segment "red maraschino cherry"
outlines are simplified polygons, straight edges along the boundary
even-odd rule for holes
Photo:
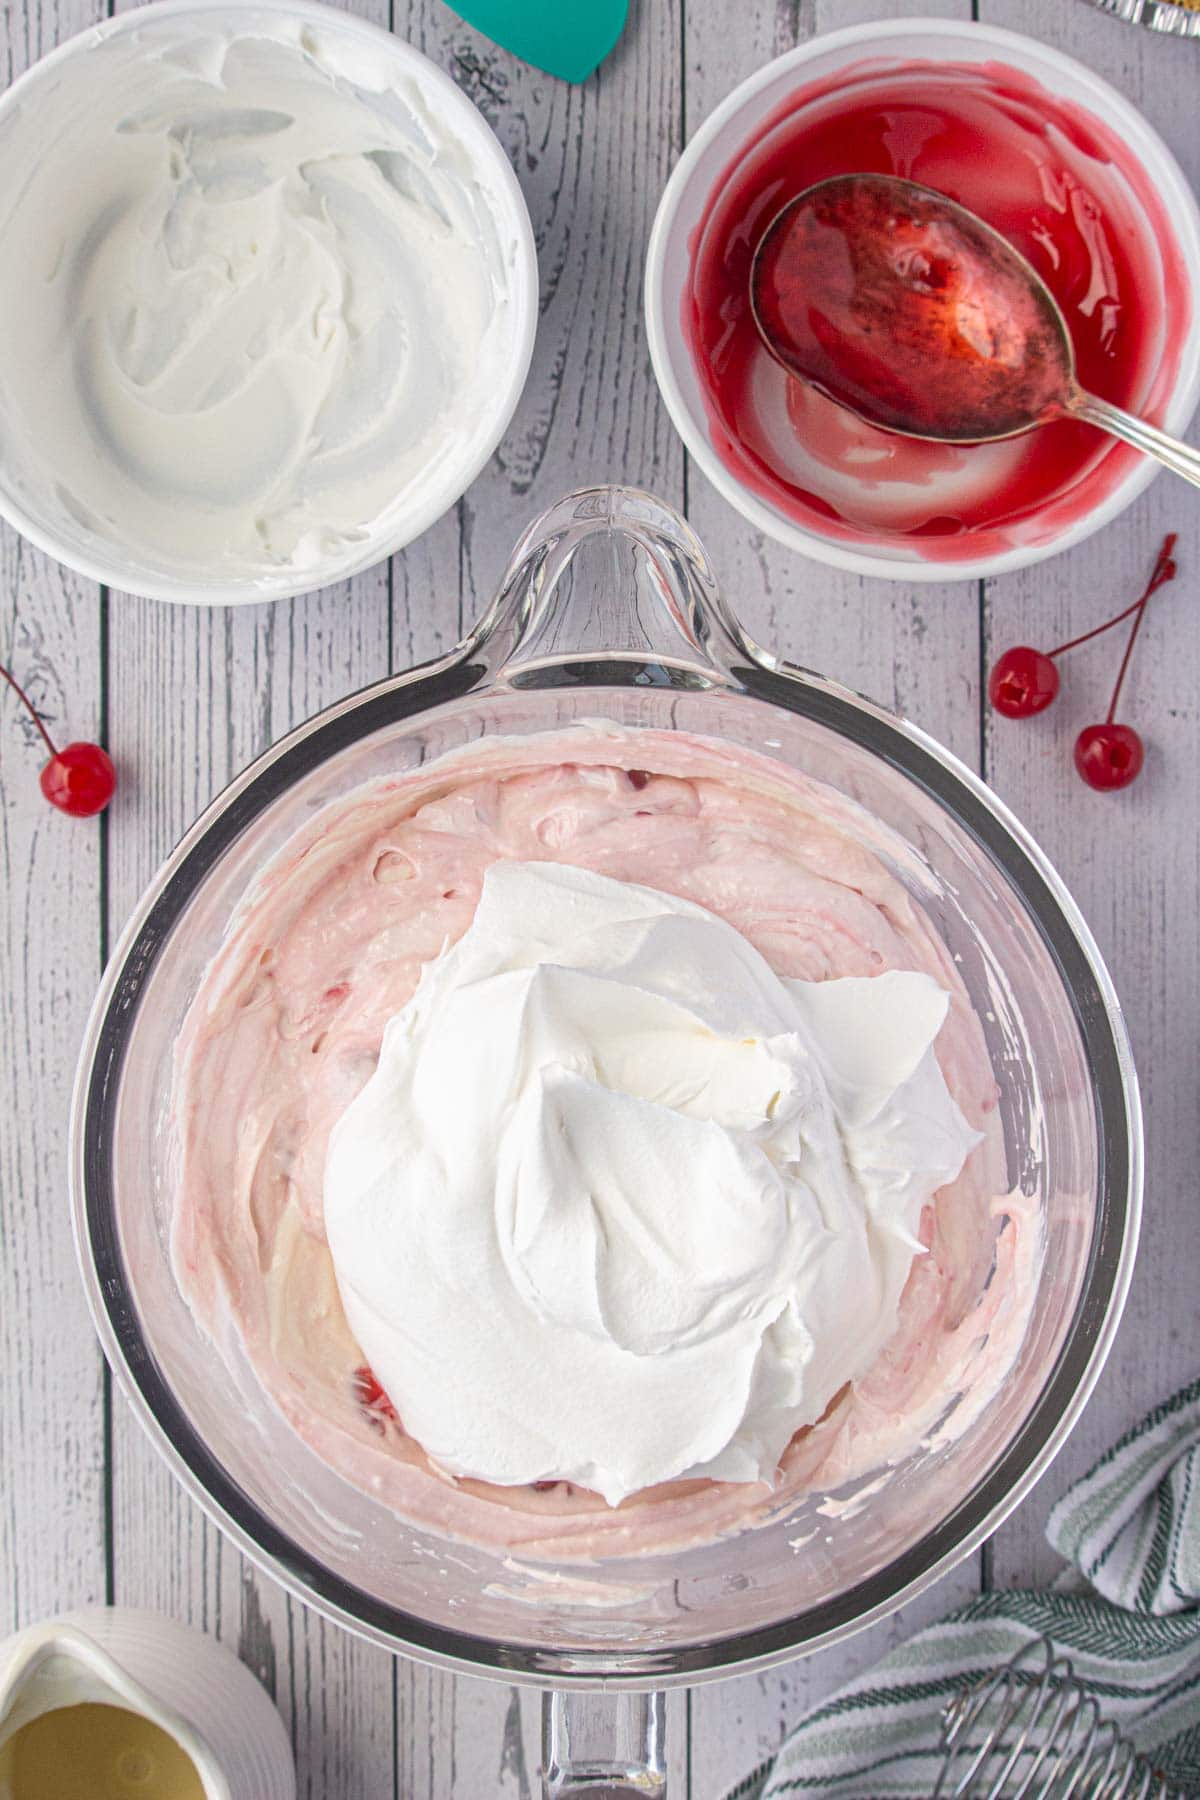
[[[1149,598],[1177,574],[1173,554],[1178,534],[1166,536],[1148,582],[1138,599],[1106,622],[1046,653],[1025,645],[1015,646],[998,657],[989,675],[988,692],[992,706],[1005,716],[1016,719],[1034,716],[1052,703],[1060,686],[1055,659],[1113,628],[1132,615],[1134,619],[1106,720],[1083,729],[1075,745],[1075,765],[1082,779],[1100,792],[1128,786],[1139,774],[1144,762],[1144,746],[1135,728],[1115,721],[1115,713],[1128,666]]]
[[[1098,791],[1111,791],[1129,785],[1140,773],[1144,760],[1144,745],[1138,733],[1128,725],[1107,721],[1084,728],[1076,741],[1074,758],[1077,770],[1085,782]]]
[[[1048,654],[1021,644],[1003,653],[992,667],[988,684],[989,699],[994,708],[1004,716],[1016,719],[1034,716],[1050,705],[1058,693],[1060,680],[1053,657],[1062,653],[1062,648]]]
[[[1164,541],[1147,587],[1139,603],[1119,669],[1108,711],[1103,722],[1085,727],[1077,739],[1074,754],[1077,771],[1087,784],[1098,791],[1114,791],[1128,786],[1140,773],[1144,760],[1144,744],[1133,727],[1116,721],[1115,714],[1135,643],[1145,615],[1146,603],[1156,590],[1174,578],[1177,569],[1173,557],[1177,534],[1170,534]]]
[[[6,668],[0,664],[0,675],[14,691],[34,722],[51,756],[40,773],[40,784],[43,795],[54,806],[70,816],[85,817],[97,814],[108,805],[115,791],[116,777],[114,766],[106,751],[95,743],[80,740],[70,743],[58,750],[39,715],[25,692]]]
[[[396,1410],[370,1365],[364,1364],[355,1369],[353,1379],[355,1397],[360,1407],[373,1423],[382,1419],[397,1420]]]
[[[1132,615],[1139,615],[1153,592],[1175,576],[1175,566],[1172,555],[1178,534],[1170,534],[1165,540],[1146,588],[1137,600],[1097,627],[1068,641],[1047,653],[1026,645],[1015,646],[1001,655],[993,666],[988,680],[988,693],[992,706],[1004,716],[1016,719],[1034,716],[1052,703],[1059,690],[1059,677],[1054,659],[1104,633]]]

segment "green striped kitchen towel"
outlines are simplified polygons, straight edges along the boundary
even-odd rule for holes
[[[801,1721],[777,1753],[729,1792],[725,1800],[929,1800],[939,1778],[942,1709],[953,1694],[1001,1666],[1031,1638],[1046,1635],[1096,1697],[1104,1714],[1186,1794],[1200,1796],[1200,1381],[1195,1381],[1155,1411],[1111,1449],[1053,1510],[1048,1527],[1049,1542],[1071,1565],[1052,1591],[990,1592],[899,1648]]]

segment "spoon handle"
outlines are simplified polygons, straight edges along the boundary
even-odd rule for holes
[[[1114,405],[1080,389],[1075,392],[1066,409],[1072,415],[1105,430],[1144,453],[1153,457],[1176,474],[1200,487],[1200,450],[1181,442],[1154,426]]]

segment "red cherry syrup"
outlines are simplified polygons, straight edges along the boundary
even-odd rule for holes
[[[761,333],[781,364],[834,399],[888,430],[967,443],[1020,431],[1056,410],[1069,389],[1069,359],[1052,306],[1008,244],[940,195],[877,174],[855,174],[820,183],[783,211],[762,237],[752,269],[752,299]]]
[[[798,523],[847,541],[893,542],[932,559],[990,555],[1055,536],[1104,498],[1132,467],[1135,454],[1079,422],[1060,419],[1018,438],[991,444],[928,444],[875,429],[779,366],[759,337],[749,302],[750,270],[760,239],[785,204],[805,188],[839,174],[869,172],[898,175],[956,199],[1004,235],[1046,280],[1066,318],[1083,387],[1155,418],[1170,393],[1192,313],[1185,270],[1163,203],[1115,130],[1006,65],[874,60],[796,90],[742,147],[719,178],[691,244],[691,268],[683,305],[683,330],[693,354],[718,455],[738,480]]]

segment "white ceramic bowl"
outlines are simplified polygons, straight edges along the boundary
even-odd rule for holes
[[[1030,564],[1082,540],[1118,515],[1144,489],[1159,467],[1147,458],[1136,462],[1098,503],[1046,541],[985,555],[928,558],[894,538],[851,542],[803,525],[740,482],[715,449],[701,384],[680,323],[691,258],[689,243],[724,172],[767,120],[801,86],[826,80],[867,60],[1001,61],[1035,78],[1060,98],[1086,108],[1119,134],[1161,198],[1193,296],[1191,321],[1163,425],[1178,435],[1184,431],[1200,398],[1200,209],[1173,155],[1129,101],[1087,68],[1050,47],[1022,35],[988,25],[933,18],[912,18],[863,23],[816,37],[763,67],[734,90],[700,127],[675,168],[659,205],[648,249],[645,296],[649,345],[655,374],[673,422],[700,468],[720,493],[760,531],[817,560],[859,573],[900,579],[938,581],[989,576]]]
[[[0,185],[20,178],[22,145],[54,106],[59,85],[79,62],[94,64],[93,78],[103,81],[105,47],[168,24],[172,32],[213,30],[221,14],[228,15],[239,33],[254,36],[255,21],[315,52],[337,51],[338,67],[354,71],[353,87],[383,97],[394,90],[417,97],[416,104],[455,140],[455,153],[465,156],[468,179],[479,185],[507,279],[503,331],[488,368],[502,364],[503,379],[479,379],[470,429],[446,450],[436,468],[351,539],[344,538],[332,552],[252,574],[183,571],[94,519],[84,523],[25,477],[33,432],[26,416],[6,418],[3,403],[4,346],[0,343],[0,513],[38,547],[86,576],[121,590],[165,600],[203,604],[232,604],[284,598],[342,580],[390,556],[425,530],[463,495],[493,453],[516,408],[531,360],[538,310],[538,273],[532,229],[524,197],[501,145],[478,110],[446,74],[407,42],[342,10],[304,0],[158,0],[138,6],[74,37],[34,65],[0,97]]]

